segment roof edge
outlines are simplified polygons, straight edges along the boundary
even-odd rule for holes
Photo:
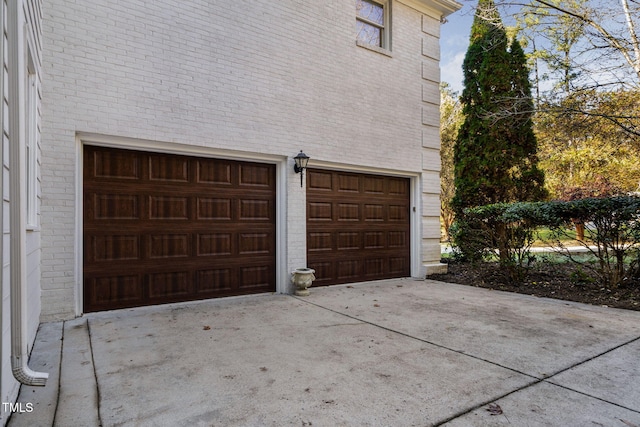
[[[462,4],[454,0],[397,0],[401,3],[403,3],[421,12],[439,19],[442,19],[462,8]]]

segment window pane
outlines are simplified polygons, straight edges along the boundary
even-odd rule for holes
[[[365,0],[356,0],[356,8],[357,16],[365,19],[371,22],[379,24],[380,26],[384,26],[384,9],[382,5]]]
[[[357,36],[357,40],[366,44],[373,45],[381,47],[381,29],[367,23],[360,21],[356,21]]]

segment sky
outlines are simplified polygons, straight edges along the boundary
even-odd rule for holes
[[[462,63],[468,47],[470,32],[473,21],[477,0],[456,0],[464,6],[458,11],[448,16],[446,23],[441,25],[441,36],[440,40],[441,54],[441,80],[450,84],[452,90],[461,93],[463,77],[462,68]],[[505,14],[505,9],[500,9],[501,16],[504,23],[508,25],[514,21],[514,15]]]
[[[440,40],[441,56],[441,80],[450,84],[453,91],[462,92],[462,83],[463,79],[462,68],[462,63],[468,47],[470,31],[473,20],[474,9],[476,2],[464,1],[462,9],[448,16],[445,24],[441,25],[441,36]]]

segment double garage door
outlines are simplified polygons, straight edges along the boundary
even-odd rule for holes
[[[84,312],[276,291],[276,204],[275,165],[97,147],[84,146],[84,220],[83,244]],[[316,270],[316,286],[410,275],[409,228],[409,183],[407,179],[309,169],[307,191],[307,264]]]

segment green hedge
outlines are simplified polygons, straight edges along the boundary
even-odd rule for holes
[[[482,206],[465,210],[462,218],[456,221],[451,231],[454,245],[461,256],[473,261],[484,260],[497,254],[501,264],[515,280],[521,279],[532,259],[530,248],[536,237],[536,229],[543,226],[551,230],[550,238],[545,243],[575,262],[590,270],[602,285],[615,287],[640,276],[640,197],[631,195],[604,198],[589,198],[571,201],[505,203]],[[568,231],[577,223],[585,224],[585,238],[577,243],[595,256],[596,262],[592,263],[577,260],[564,243],[569,235]]]

